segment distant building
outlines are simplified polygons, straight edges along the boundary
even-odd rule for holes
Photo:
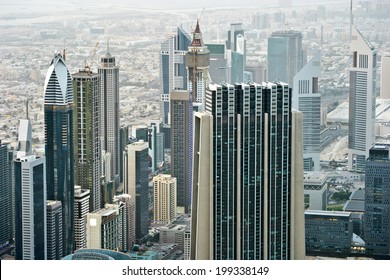
[[[384,55],[386,56],[382,56],[381,63],[381,75],[380,94],[380,98],[383,99],[390,99],[390,79],[386,78],[390,76],[390,56],[388,55]]]
[[[216,43],[212,44],[206,44],[206,45],[210,53],[210,59],[209,70],[210,80],[215,83],[220,83],[228,81],[228,74],[230,70],[228,69],[227,60],[227,54],[226,45],[224,44],[220,44]]]
[[[350,70],[349,115],[348,157],[348,170],[357,172],[364,173],[366,160],[369,154],[369,150],[374,143],[375,139],[376,81],[377,57],[377,53],[375,49],[359,31],[355,26],[352,30],[351,44],[352,60],[352,66]]]
[[[72,75],[73,79],[74,103],[73,117],[74,123],[74,148],[75,170],[75,184],[90,190],[90,213],[101,208],[101,150],[100,127],[101,123],[100,116],[100,75],[92,72],[86,68]]]
[[[369,157],[366,162],[365,195],[364,235],[364,239],[366,242],[366,246],[367,252],[390,255],[390,143],[383,145],[376,145],[371,148],[369,152]]]
[[[228,80],[226,81],[232,84],[236,83],[240,83],[244,82],[244,70],[246,62],[246,40],[244,34],[244,30],[241,23],[232,23],[228,32],[228,38],[226,42],[228,65],[229,70],[228,75]]]
[[[63,229],[62,216],[62,205],[61,201],[57,201],[47,200],[47,211],[46,209],[47,217],[47,260],[58,260],[62,259],[63,255],[63,243],[62,239],[63,237],[62,233]]]
[[[15,161],[15,242],[16,260],[45,260],[47,255],[46,196],[46,165],[45,157],[38,157],[32,154],[32,128],[29,119],[21,119],[18,140],[18,149]]]
[[[316,252],[324,252],[336,254],[337,253],[350,253],[352,244],[353,236],[351,214],[350,212],[333,211],[305,210],[305,231],[306,253],[307,255],[316,254]]]
[[[182,225],[170,225],[168,226],[159,228],[160,234],[159,238],[159,242],[160,244],[169,243],[173,243],[177,244],[179,249],[183,251],[184,249],[185,238],[185,234],[187,227],[188,226]]]
[[[327,187],[327,177],[325,173],[317,172],[304,172],[304,197],[305,209],[314,210],[326,210],[327,206],[327,194],[328,196]]]
[[[153,213],[153,223],[164,224],[164,225],[169,224],[176,219],[177,190],[177,182],[176,178],[170,176],[172,175],[159,174],[153,178],[153,191],[154,195],[153,198],[154,204]]]
[[[127,194],[122,194],[114,197],[114,203],[123,204],[123,211],[122,218],[120,222],[121,228],[120,235],[121,233],[120,241],[120,245],[119,247],[121,251],[126,252],[130,251],[134,244],[136,239],[135,236],[135,198]]]
[[[0,248],[7,246],[12,239],[12,201],[13,197],[12,192],[11,178],[10,161],[8,153],[8,146],[2,143],[0,139],[0,211],[1,215],[0,220]]]

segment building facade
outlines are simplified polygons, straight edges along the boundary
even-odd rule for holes
[[[352,30],[351,44],[352,60],[352,66],[350,70],[349,105],[349,124],[348,147],[348,170],[364,173],[365,169],[365,163],[369,153],[369,150],[374,143],[375,139],[376,79],[376,73],[377,67],[376,62],[377,58],[375,49],[359,31],[354,27]]]
[[[73,113],[74,133],[74,148],[75,174],[74,179],[76,185],[80,185],[82,188],[90,190],[90,198],[89,211],[92,212],[101,208],[101,190],[100,192],[101,162],[100,119],[100,75],[93,73],[87,69],[78,72],[72,75],[73,79],[74,105]]]
[[[154,204],[153,213],[153,222],[164,225],[169,224],[176,219],[176,211],[177,195],[176,191],[177,187],[177,182],[175,178],[170,175],[162,174],[153,177],[153,187],[154,193],[153,200]]]
[[[0,139],[0,214],[1,212],[0,221],[0,248],[7,246],[12,239],[12,199],[11,176],[11,172],[10,168],[8,150],[8,146],[2,143]]]
[[[75,207],[74,211],[75,215],[74,219],[75,229],[74,227],[75,235],[75,250],[81,249],[86,247],[86,217],[89,211],[90,190],[86,189],[82,189],[81,186],[74,186],[74,200],[75,198],[74,207]]]
[[[63,257],[63,243],[62,239],[63,237],[62,233],[63,229],[62,216],[62,205],[61,201],[47,200],[46,208],[47,218],[46,217],[47,225],[47,260],[61,260]]]
[[[73,94],[72,79],[65,62],[65,58],[60,54],[56,54],[52,61],[46,75],[44,90],[45,143],[46,168],[47,194],[47,199],[61,201],[62,207],[62,235],[63,249],[60,250],[66,255],[73,252],[74,234],[74,204],[73,192],[74,182],[74,166],[73,131]]]

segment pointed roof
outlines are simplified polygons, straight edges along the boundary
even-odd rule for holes
[[[200,28],[199,24],[199,20],[198,18],[195,30],[193,34],[193,40],[191,44],[192,47],[200,47],[204,46],[204,45]]]

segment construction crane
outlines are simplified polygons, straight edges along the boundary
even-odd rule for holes
[[[87,70],[89,75],[90,74],[92,73],[92,67],[95,60],[97,51],[99,44],[99,42],[97,42],[94,49],[90,59],[90,61],[88,65],[87,60],[85,60],[85,70]]]

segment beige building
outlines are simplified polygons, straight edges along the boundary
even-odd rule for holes
[[[383,99],[390,99],[390,79],[387,78],[390,76],[390,55],[385,55],[387,56],[383,56],[381,60],[381,81],[380,98]]]
[[[178,246],[180,250],[184,250],[185,242],[185,234],[187,227],[186,225],[179,225],[173,224],[168,226],[159,228],[160,234],[159,244],[160,243],[173,243],[178,244]]]
[[[153,177],[153,182],[154,198],[153,196],[154,204],[154,223],[161,224],[169,224],[176,219],[176,196],[177,182],[175,178],[170,175],[162,174]]]

